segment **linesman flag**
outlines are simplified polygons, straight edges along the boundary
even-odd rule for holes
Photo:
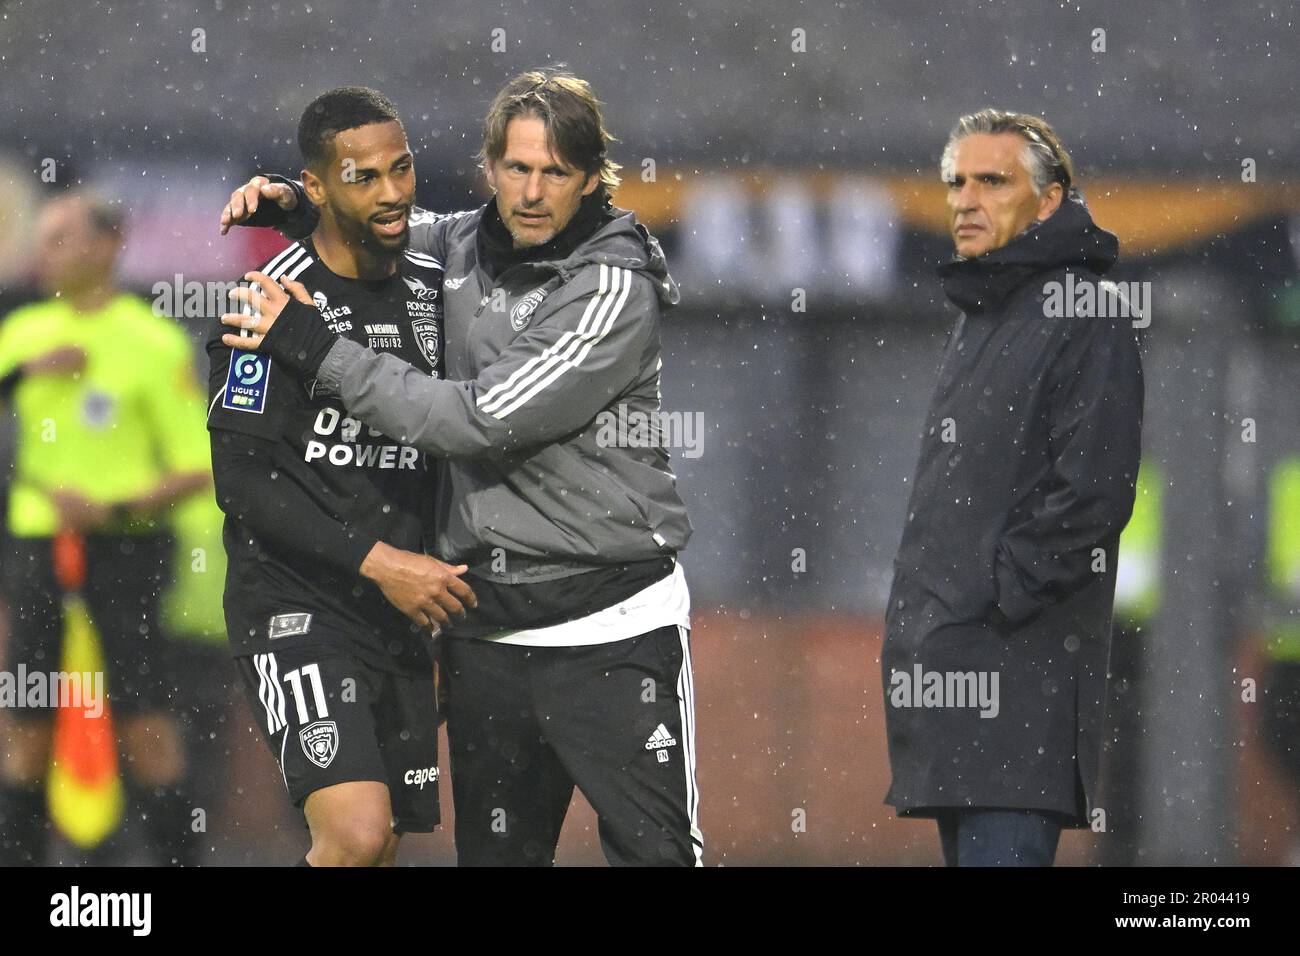
[[[125,797],[118,764],[117,744],[107,699],[97,717],[89,715],[84,707],[58,707],[56,712],[47,795],[51,820],[73,843],[84,850],[97,846],[117,829],[124,815]],[[101,641],[80,593],[85,577],[85,552],[83,540],[77,535],[63,531],[54,541],[54,560],[57,578],[64,592],[63,608],[64,636],[60,669],[66,674],[86,675],[105,672]]]

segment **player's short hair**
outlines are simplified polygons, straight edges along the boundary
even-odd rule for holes
[[[1074,182],[1074,169],[1072,161],[1052,127],[1042,118],[1034,115],[987,108],[976,112],[962,116],[951,132],[943,153],[940,165],[941,176],[945,182],[951,181],[956,147],[960,140],[977,133],[989,134],[1014,133],[1026,141],[1026,147],[1020,159],[1029,173],[1035,194],[1039,194],[1053,182],[1058,182],[1068,194]]]
[[[615,190],[621,182],[616,170],[622,168],[608,158],[608,145],[616,141],[605,127],[600,103],[587,82],[558,67],[525,72],[512,79],[497,95],[490,107],[484,122],[483,143],[478,155],[480,165],[501,160],[506,148],[506,129],[511,119],[520,116],[535,116],[544,122],[549,147],[559,158],[588,175],[597,173],[607,192]]]
[[[402,126],[399,115],[393,103],[377,91],[366,87],[349,86],[332,89],[318,96],[306,107],[299,122],[297,135],[299,148],[304,162],[308,167],[319,168],[328,162],[333,139],[340,132],[376,123],[395,122]]]

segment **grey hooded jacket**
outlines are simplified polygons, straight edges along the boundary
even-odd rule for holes
[[[644,440],[660,419],[660,310],[680,300],[659,245],[629,212],[620,212],[563,260],[517,264],[491,280],[477,262],[480,210],[449,216],[412,211],[410,254],[442,263],[446,274],[442,290],[411,290],[418,298],[444,296],[446,380],[435,379],[397,359],[340,338],[319,370],[316,388],[337,393],[352,414],[398,440],[447,459],[439,494],[437,551],[444,559],[469,562],[477,573],[512,584],[564,576],[584,566],[614,564],[673,555],[686,545],[692,530],[665,450]]]

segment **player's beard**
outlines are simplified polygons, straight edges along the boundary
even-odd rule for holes
[[[399,238],[393,242],[385,242],[374,233],[371,220],[357,220],[348,218],[341,224],[348,242],[359,246],[378,261],[390,261],[399,259],[409,246],[410,238],[409,217],[406,227]]]

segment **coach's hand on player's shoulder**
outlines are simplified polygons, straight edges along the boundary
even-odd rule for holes
[[[312,295],[301,282],[283,277],[273,279],[262,273],[254,271],[245,274],[244,279],[255,284],[250,286],[234,288],[229,294],[232,299],[248,308],[252,314],[228,313],[221,315],[222,324],[241,330],[241,334],[227,333],[222,336],[222,342],[231,348],[256,351],[291,297],[314,308]]]
[[[296,197],[291,187],[281,183],[271,183],[267,177],[258,175],[253,177],[243,186],[233,191],[230,200],[223,210],[220,221],[220,234],[225,235],[231,226],[244,224],[256,211],[260,202],[265,199],[273,201],[283,210],[288,211],[294,209],[297,203]]]
[[[466,607],[477,608],[477,600],[472,589],[461,577],[468,569],[467,565],[452,566],[429,555],[405,551],[378,541],[361,564],[360,573],[377,584],[389,602],[420,626],[434,628],[451,623],[453,615],[459,617],[466,613]]]

